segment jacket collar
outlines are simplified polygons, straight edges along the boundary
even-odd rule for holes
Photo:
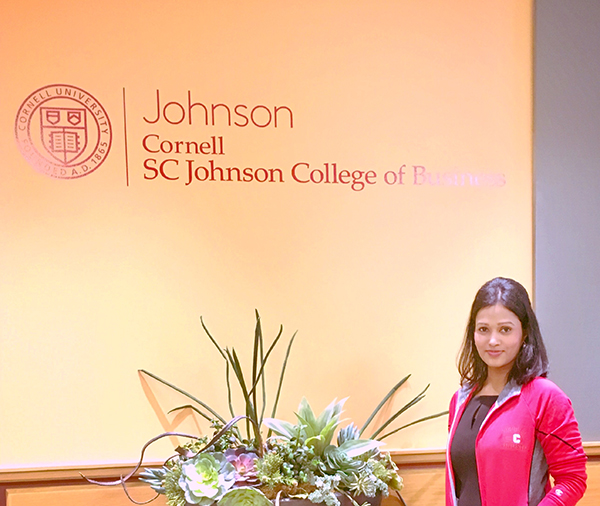
[[[522,389],[522,385],[518,385],[514,380],[510,380],[505,386],[498,398],[495,404],[496,406],[500,406],[508,399],[521,394]],[[458,391],[457,406],[461,405],[468,400],[469,400],[473,393],[476,389],[476,385],[465,385]]]
[[[504,388],[500,394],[496,402],[498,406],[502,404],[507,400],[512,397],[516,396],[521,394],[522,389],[522,385],[518,385],[514,380],[510,380]]]

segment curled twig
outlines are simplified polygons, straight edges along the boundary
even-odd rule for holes
[[[198,436],[174,432],[165,432],[151,439],[143,446],[139,461],[133,470],[124,477],[123,476],[118,480],[106,482],[103,482],[91,479],[80,473],[81,476],[89,482],[101,486],[113,486],[121,484],[130,478],[139,470],[142,465],[145,452],[148,447],[153,443],[162,438],[172,436],[186,437],[192,439],[200,439]]]
[[[400,493],[398,490],[394,490],[395,493],[398,499],[402,505],[403,506],[407,506]]]
[[[125,481],[123,481],[123,477],[121,475],[121,483],[126,496],[129,500],[135,504],[140,505],[144,505],[154,501],[155,500],[160,496],[160,493],[156,493],[156,495],[150,499],[145,501],[140,502],[133,499],[131,495],[130,495],[126,485]]]
[[[142,448],[140,458],[137,464],[133,470],[125,476],[121,476],[119,480],[109,481],[99,481],[91,479],[80,473],[81,476],[90,483],[102,486],[109,486],[122,485],[128,498],[136,504],[146,504],[156,498],[143,502],[138,502],[132,499],[128,492],[125,484],[142,466],[146,449],[156,441],[165,437],[173,436],[184,437],[197,440],[202,438],[198,436],[183,433],[173,432],[165,432],[149,440]],[[239,415],[226,423],[220,431],[200,450],[195,454],[180,447],[176,449],[179,455],[185,456],[187,458],[192,458],[202,453],[211,447],[241,419],[248,418],[244,415]],[[166,460],[165,464],[177,456],[175,455]],[[259,453],[262,454],[262,448],[258,448]]]
[[[200,450],[196,453],[191,453],[191,455],[184,455],[188,458],[192,458],[202,453],[208,449],[212,446],[240,420],[248,417],[244,415],[239,415],[234,418],[225,424],[221,430],[217,433],[215,435],[205,446],[205,447]],[[176,449],[179,453],[180,448]]]

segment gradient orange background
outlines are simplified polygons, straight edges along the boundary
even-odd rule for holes
[[[164,428],[144,393],[136,369],[146,368],[226,411],[222,363],[200,329],[200,314],[222,345],[237,346],[248,359],[256,307],[270,339],[282,322],[287,336],[299,329],[278,416],[289,419],[303,395],[319,410],[336,397],[348,397],[346,416],[361,423],[391,386],[406,373],[414,374],[395,402],[399,406],[431,382],[426,399],[402,418],[402,423],[444,409],[459,380],[454,364],[472,298],[480,284],[497,275],[514,277],[532,287],[531,1],[515,0],[308,1],[26,1],[3,5],[0,20],[1,101],[0,111],[0,468],[134,461],[143,443]],[[14,138],[14,120],[21,102],[34,90],[57,82],[81,87],[101,101],[112,121],[113,145],[107,161],[94,173],[77,180],[58,180],[36,173],[19,153]],[[203,140],[213,135],[224,137],[225,154],[215,161],[227,166],[282,168],[287,181],[277,184],[144,180],[142,138],[151,132],[170,140]],[[201,103],[285,105],[294,111],[294,128],[240,128],[223,126],[147,124],[142,118],[153,114],[157,88],[165,100],[187,101],[187,90]],[[505,174],[503,187],[410,185],[385,185],[383,174],[416,164],[436,173]],[[292,182],[288,171],[297,162],[377,172],[377,183],[357,193],[342,185],[304,185]],[[445,418],[403,431],[387,445],[391,448],[442,447],[447,439]],[[152,385],[165,411],[183,401]],[[129,181],[126,185],[123,89],[126,97]],[[269,378],[273,393],[282,353],[276,355]],[[157,460],[169,455],[169,441],[148,456]],[[178,429],[197,430],[189,418]]]

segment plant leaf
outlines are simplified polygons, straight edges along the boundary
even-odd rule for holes
[[[323,436],[319,434],[320,435],[312,436],[310,437],[305,439],[304,443],[307,445],[314,445],[321,441],[323,441]]]
[[[243,395],[246,407],[246,415],[248,418],[246,421],[246,426],[248,438],[250,438],[250,420],[253,420],[253,428],[257,444],[260,444],[260,434],[257,429],[258,423],[255,410],[247,390],[246,384],[241,366],[234,347],[230,350],[226,348],[226,352],[239,384]]]
[[[230,379],[229,362],[226,354],[216,340],[212,335],[205,324],[202,316],[200,316],[201,326],[202,324],[203,329],[210,340],[217,349],[225,361],[226,367],[226,381],[228,404],[230,413],[232,417],[236,416],[233,408],[231,386]]]
[[[227,394],[228,404],[231,416],[235,418],[235,411],[233,407],[232,396],[230,380],[230,365],[228,360],[226,360],[226,378]]]
[[[262,338],[262,330],[261,325],[260,316],[257,310],[255,309],[256,320],[254,341],[253,346],[252,366],[252,370],[251,383],[253,386],[250,393],[252,397],[252,403],[256,410],[257,404],[257,395],[256,390],[254,387],[257,383],[258,378],[257,377],[258,372],[259,350],[261,348]],[[264,363],[264,359],[261,363],[261,370]]]
[[[399,381],[388,393],[382,400],[379,404],[371,414],[363,426],[360,430],[359,434],[362,435],[365,430],[377,414],[395,392],[410,378],[411,374],[409,374]]]
[[[318,423],[313,411],[310,405],[305,397],[303,397],[298,408],[298,412],[296,415],[300,422],[306,425],[310,430],[311,435],[315,435],[320,433],[321,427]]]
[[[201,315],[200,319],[203,329],[211,341],[220,353],[227,362],[227,358],[226,354],[214,337],[213,337],[203,321],[203,317]]]
[[[208,421],[212,421],[213,419],[194,406],[189,404],[188,405],[184,405],[173,408],[167,412],[169,414],[173,412],[185,409],[190,409],[197,413]]]
[[[425,396],[425,393],[431,384],[428,384],[423,391],[402,407],[383,424],[371,435],[371,439],[375,439],[378,434],[391,423],[399,416],[411,407],[422,400]]]
[[[373,449],[381,446],[385,444],[380,441],[373,440],[369,439],[370,440],[351,440],[347,441],[338,447],[338,449],[346,453],[351,458],[361,455]]]
[[[266,408],[267,398],[267,394],[266,381],[265,374],[262,374],[261,378],[262,394],[262,408],[261,410],[259,424],[262,424],[262,422]],[[261,364],[263,364],[265,359],[264,356],[264,341],[261,337],[260,343],[260,347],[259,351]]]
[[[285,437],[289,439],[293,438],[296,434],[297,426],[286,421],[280,420],[273,418],[266,418],[263,420],[263,424],[278,435]]]
[[[258,380],[262,377],[267,360],[274,348],[277,343],[280,339],[283,333],[283,327],[281,324],[278,334],[272,344],[271,344],[264,357],[263,362],[257,376],[256,380],[253,384],[250,390],[251,394],[257,386]]]
[[[380,437],[377,439],[380,441],[389,436],[396,433],[401,430],[411,426],[428,420],[437,418],[448,414],[450,412],[447,410],[442,412],[435,414],[423,417],[419,419],[409,423],[391,431]]]
[[[332,438],[336,428],[342,421],[337,418],[333,418],[335,419],[330,420],[328,424],[321,430],[320,435],[324,437],[327,445],[331,443]]]
[[[347,397],[337,402],[337,399],[334,399],[325,409],[319,416],[317,422],[321,427],[329,423],[329,420],[335,418],[339,420],[339,417],[343,410],[343,406],[348,399]]]
[[[276,395],[272,411],[271,417],[275,417],[282,388],[285,373],[289,356],[291,351],[292,345],[297,334],[297,332],[295,332],[289,342],[286,353],[281,372]]]
[[[189,398],[195,402],[199,404],[206,409],[212,414],[220,421],[221,421],[224,425],[227,421],[205,403],[199,399],[176,386],[149,372],[145,370],[141,369],[138,371],[153,378],[163,384],[180,393]]]

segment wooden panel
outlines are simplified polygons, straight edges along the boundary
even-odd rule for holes
[[[95,485],[68,485],[64,486],[49,486],[16,488],[7,490],[6,506],[83,506],[90,505],[133,506],[126,496],[122,488],[118,487],[99,487]],[[138,501],[144,501],[154,496],[146,484],[132,484],[131,489],[131,495]],[[161,506],[167,505],[164,496],[160,496],[152,505]]]
[[[578,504],[578,506],[598,506],[600,503],[600,458],[593,458],[588,461],[587,469],[588,475],[588,487],[583,499]]]
[[[84,484],[81,474],[96,480],[111,480],[118,479],[119,476],[126,475],[135,467],[135,464],[122,464],[120,465],[74,466],[69,466],[50,468],[6,469],[0,469],[0,485],[18,484],[19,483],[33,484],[49,482],[55,482],[80,481],[73,484]],[[144,464],[147,467],[158,467],[163,463],[151,462]]]
[[[401,468],[400,472],[403,478],[404,484],[402,494],[407,506],[445,506],[445,481],[443,465],[421,467]],[[598,506],[600,502],[600,459],[591,458],[587,465],[588,479],[588,487],[584,496],[577,506]],[[382,506],[398,506],[398,501],[391,497],[384,501]]]
[[[445,487],[444,465],[436,465],[434,466],[426,466],[414,468],[401,468],[400,473],[402,475],[404,486],[401,492],[403,498],[407,506],[444,506],[445,496]],[[398,506],[398,502],[392,495],[390,498],[386,499],[382,506]]]
[[[0,471],[0,506],[84,506],[88,505],[131,506],[121,487],[100,487],[84,483],[79,473],[83,472],[91,478],[104,479],[115,479],[131,470],[133,466],[96,466],[98,467]],[[444,449],[399,451],[393,453],[394,460],[399,466],[404,485],[402,496],[407,506],[444,506]],[[585,444],[588,460],[588,490],[578,506],[597,506],[600,502],[600,444]],[[144,484],[135,481],[130,486],[132,496],[139,501],[147,500],[152,497],[152,491]],[[392,496],[383,501],[383,506],[398,506],[398,500]],[[166,506],[165,497],[161,496],[152,505],[157,506]]]

